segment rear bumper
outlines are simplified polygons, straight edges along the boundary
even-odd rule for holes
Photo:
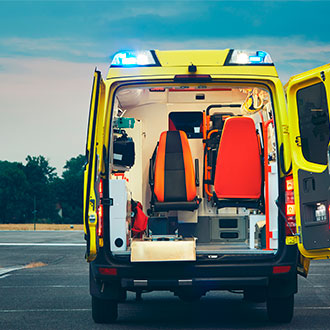
[[[147,280],[125,279],[121,279],[121,287],[130,290],[138,289],[165,290],[174,290],[180,288],[198,288],[207,290],[235,289],[248,287],[255,286],[267,286],[269,282],[269,277],[219,277],[217,278],[204,278],[182,279],[155,279]]]
[[[297,292],[297,274],[296,270],[297,262],[297,250],[295,246],[287,246],[280,257],[275,258],[258,262],[249,260],[244,262],[224,262],[220,260],[216,262],[180,262],[128,263],[110,262],[105,258],[99,258],[90,264],[90,293],[95,296],[101,297],[107,299],[118,299],[116,295],[122,296],[123,292],[127,291],[156,290],[167,290],[171,291],[197,289],[206,292],[212,290],[242,290],[253,287],[258,288],[262,287],[267,288],[269,295],[276,296],[285,296]],[[116,268],[116,275],[111,276],[107,275],[102,275],[99,270],[100,266],[102,268]],[[274,268],[279,266],[290,266],[290,270],[282,273],[274,273]]]

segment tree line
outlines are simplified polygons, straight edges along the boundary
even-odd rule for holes
[[[43,156],[27,156],[25,164],[18,162],[0,161],[0,223],[29,223],[33,222],[56,223],[70,223],[75,224],[82,223],[82,215],[83,177],[85,161],[85,156],[79,155],[68,160],[63,168],[63,172],[61,177],[57,174],[55,168],[50,166],[48,160]]]

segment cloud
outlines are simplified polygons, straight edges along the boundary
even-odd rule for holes
[[[59,58],[64,59],[73,58],[84,61],[89,60],[104,59],[108,56],[100,49],[95,48],[95,43],[84,40],[82,41],[78,41],[74,39],[66,38],[34,38],[13,37],[9,38],[0,38],[0,49],[3,56],[9,55],[16,56],[27,56],[38,57]]]
[[[116,15],[111,15],[107,12],[103,12],[98,15],[99,19],[104,23],[118,21],[118,19],[122,20],[126,20],[131,18],[140,16],[149,15],[161,18],[165,18],[182,16],[183,11],[188,15],[197,10],[192,6],[187,6],[187,2],[193,2],[193,0],[169,1],[173,3],[169,7],[169,3],[167,0],[166,2],[158,1],[156,7],[154,2],[150,1],[143,1],[133,0],[131,1],[125,1],[117,2],[115,7],[111,7],[116,11]]]
[[[0,160],[23,161],[27,155],[43,155],[50,158],[50,164],[60,171],[68,159],[80,153],[84,153],[91,88],[93,73],[96,63],[78,63],[40,58],[0,58],[0,66],[6,67],[6,72],[0,72],[0,112],[1,116],[0,133]],[[101,68],[106,69],[107,63],[98,63]]]

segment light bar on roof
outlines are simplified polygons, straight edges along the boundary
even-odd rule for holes
[[[120,51],[114,55],[113,59],[111,63],[111,67],[126,67],[147,66],[156,66],[160,65],[155,54],[153,51]]]
[[[232,50],[228,55],[225,66],[226,65],[273,65],[273,62],[270,56],[267,52],[263,51],[256,51],[236,50]]]

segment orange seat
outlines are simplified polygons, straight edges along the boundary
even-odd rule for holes
[[[150,161],[150,177],[149,181],[153,194],[151,204],[153,211],[182,210],[193,210],[198,208],[198,201],[196,195],[195,173],[189,143],[185,132],[181,131],[167,131],[162,133],[159,140],[157,152]]]
[[[255,200],[259,200],[262,196],[262,177],[261,150],[259,141],[256,130],[255,124],[252,118],[248,117],[233,117],[226,119],[223,130],[218,152],[215,174],[214,187],[215,194],[217,201],[217,205],[221,206],[221,199],[230,200],[235,200],[235,206],[241,202]]]

